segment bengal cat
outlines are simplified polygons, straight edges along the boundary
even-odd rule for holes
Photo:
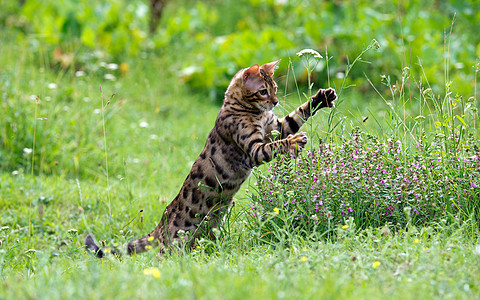
[[[207,139],[205,147],[193,165],[179,193],[166,208],[160,222],[152,232],[143,237],[128,243],[127,254],[139,253],[149,249],[159,243],[161,253],[177,242],[190,247],[199,235],[208,235],[211,229],[218,227],[235,194],[250,174],[253,168],[271,160],[277,154],[297,155],[307,142],[307,136],[302,132],[297,133],[304,122],[321,108],[332,107],[337,96],[334,89],[321,89],[308,101],[283,118],[277,118],[271,110],[279,103],[276,96],[277,85],[273,79],[274,69],[279,61],[275,61],[261,66],[255,65],[239,71],[232,79],[225,94],[224,102],[219,112],[214,126]],[[105,252],[118,252],[117,248],[106,248],[104,252],[95,242],[92,235],[87,235],[85,242],[86,249],[91,250],[99,257],[103,257]],[[274,138],[272,134],[273,130],[281,133]]]

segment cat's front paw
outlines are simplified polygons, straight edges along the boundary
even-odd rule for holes
[[[305,133],[304,132],[300,132],[292,136],[288,136],[287,139],[289,142],[289,151],[290,155],[295,156],[303,150],[305,146],[308,141],[308,139]]]
[[[337,96],[335,90],[331,88],[327,88],[329,89],[320,89],[312,98],[312,108],[314,109],[313,113],[314,113],[318,110],[325,107],[334,107],[334,102],[337,98]]]

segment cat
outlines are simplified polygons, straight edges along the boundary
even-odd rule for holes
[[[160,222],[152,232],[143,237],[128,243],[127,254],[139,253],[151,248],[155,245],[160,245],[160,252],[167,250],[176,242],[191,247],[197,237],[211,234],[211,229],[218,227],[226,211],[243,182],[248,178],[253,168],[271,160],[274,156],[279,154],[296,155],[302,151],[307,141],[306,133],[298,131],[305,121],[320,109],[326,107],[333,107],[337,97],[334,89],[321,89],[308,101],[283,118],[277,118],[272,111],[277,104],[277,85],[273,78],[274,70],[279,60],[260,66],[256,64],[248,68],[240,70],[233,78],[228,87],[214,126],[208,137],[204,148],[193,165],[179,193],[166,208]],[[116,247],[105,248],[104,252],[95,242],[93,236],[88,234],[85,241],[85,248],[92,251],[99,257],[103,257],[105,252],[121,253]],[[272,136],[274,131],[278,132],[277,137]]]

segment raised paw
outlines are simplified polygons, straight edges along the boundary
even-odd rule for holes
[[[294,156],[295,156],[303,150],[305,146],[308,141],[308,139],[305,133],[304,132],[300,132],[292,136],[288,136],[287,138],[289,142],[289,153]]]
[[[335,90],[331,88],[327,88],[329,89],[320,89],[312,98],[312,108],[314,109],[313,113],[314,113],[318,110],[325,107],[334,107],[334,102],[337,98],[337,96]]]

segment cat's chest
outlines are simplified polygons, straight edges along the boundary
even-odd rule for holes
[[[259,131],[265,142],[270,142],[271,128],[272,122],[273,124],[274,116],[272,112],[264,114],[260,120],[258,120],[258,125]]]
[[[271,122],[271,118],[270,114],[263,114],[257,117],[252,117],[245,120],[245,124],[244,128],[241,128],[245,131],[254,131],[260,134],[261,134],[262,137],[266,136],[269,132],[269,125]]]

